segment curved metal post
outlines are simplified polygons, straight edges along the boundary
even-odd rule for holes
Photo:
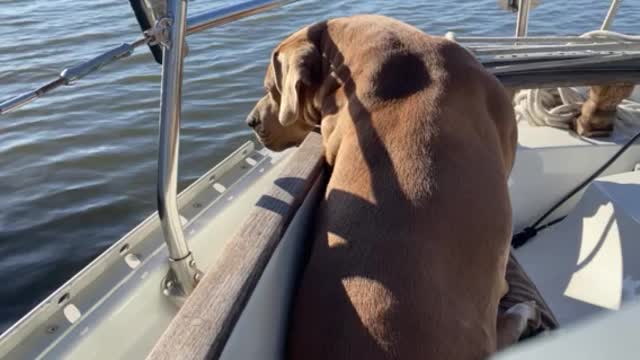
[[[528,28],[528,20],[530,7],[531,5],[530,0],[519,0],[519,4],[518,8],[516,28],[516,37],[526,37]]]
[[[610,7],[601,27],[600,30],[608,30],[613,22],[617,13],[622,0],[612,0]]]
[[[187,0],[168,0],[167,8],[169,21],[166,22],[169,27],[169,36],[163,47],[163,56],[161,94],[160,127],[157,194],[158,198],[158,210],[162,225],[163,232],[169,253],[170,261],[170,271],[164,283],[165,293],[180,302],[185,297],[194,289],[199,277],[199,272],[185,239],[177,204],[177,190],[181,97],[184,51],[185,47]]]

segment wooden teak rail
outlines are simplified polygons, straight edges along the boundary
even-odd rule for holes
[[[287,165],[269,190],[260,198],[252,211],[224,249],[219,261],[209,270],[189,297],[149,355],[147,359],[214,359],[219,357],[232,331],[287,227],[319,174],[324,163],[322,143],[320,135],[312,132],[291,157]]]

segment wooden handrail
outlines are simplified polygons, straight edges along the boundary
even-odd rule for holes
[[[288,225],[305,198],[321,170],[324,163],[322,142],[319,134],[311,133],[290,158],[287,165],[269,190],[258,201],[249,215],[234,236],[225,247],[220,258],[205,275],[193,292],[188,298],[146,359],[214,359],[219,357],[238,319],[249,299]]]

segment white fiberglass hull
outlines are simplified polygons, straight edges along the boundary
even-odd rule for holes
[[[103,254],[2,336],[0,340],[0,358],[17,359],[50,358],[84,359],[145,358],[179,309],[162,293],[160,284],[168,269],[166,248],[163,243],[158,218],[154,214]],[[181,214],[185,221],[185,233],[201,268],[206,271],[215,261],[222,248],[266,188],[270,186],[286,164],[293,150],[278,154],[254,149],[253,143],[248,143],[184,191],[180,197]],[[583,140],[563,131],[546,127],[537,128],[521,125],[517,159],[510,181],[515,231],[522,229],[608,159],[622,144],[614,142]],[[258,352],[278,357],[287,301],[285,294],[290,291],[291,269],[299,252],[300,241],[283,239],[223,353],[224,358],[253,358]],[[640,160],[640,146],[632,146],[604,175],[631,172]],[[527,255],[529,244],[515,253],[535,279],[535,259]],[[304,226],[308,205],[304,205],[289,229],[289,238],[295,238],[295,227]],[[536,260],[548,268],[562,266],[553,262],[553,257],[538,256]],[[559,211],[556,216],[569,213],[580,197],[578,196]],[[597,307],[568,321],[577,321],[607,307]],[[640,262],[637,253],[625,255],[625,262]],[[627,195],[640,200],[640,187]],[[546,286],[537,284],[545,296]]]

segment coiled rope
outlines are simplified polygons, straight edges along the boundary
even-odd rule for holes
[[[582,105],[588,98],[587,90],[583,88],[559,88],[555,89],[541,89],[521,90],[514,96],[514,104],[517,121],[526,121],[533,126],[548,126],[565,129],[569,128],[574,119],[581,114]],[[640,103],[626,98],[618,106],[613,130],[622,136],[629,137],[633,136],[640,131]],[[605,30],[596,30],[582,35],[582,37],[620,41],[640,41],[640,36],[632,36]]]

